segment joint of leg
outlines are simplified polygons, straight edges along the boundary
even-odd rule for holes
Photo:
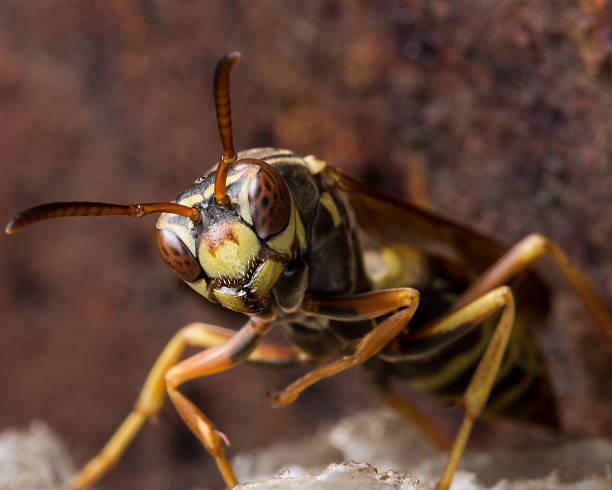
[[[414,304],[418,304],[420,297],[420,293],[418,290],[409,288],[405,290],[401,303],[402,306],[407,307],[413,306]]]
[[[524,243],[528,244],[530,249],[534,255],[540,255],[550,249],[550,240],[544,236],[537,233],[533,233],[524,238]]]
[[[205,336],[207,332],[210,336],[214,336],[213,331],[210,327],[206,328],[202,328],[203,326],[202,324],[195,322],[183,326],[177,333],[176,336],[180,338],[184,344],[191,345],[196,341],[202,337],[204,331]]]
[[[177,388],[180,383],[178,379],[178,377],[175,371],[175,367],[173,367],[166,372],[164,377],[167,391],[172,390]]]
[[[497,288],[497,294],[505,299],[503,300],[506,301],[509,297],[513,297],[513,293],[510,287],[506,285],[502,285]]]
[[[483,411],[485,407],[480,403],[471,403],[467,398],[464,401],[465,417],[473,421],[479,418]]]
[[[365,362],[372,357],[372,354],[364,349],[358,349],[353,355],[342,358],[350,362],[351,366],[354,365],[361,364]]]
[[[208,427],[204,424],[200,422],[200,432],[202,436],[204,445],[206,449],[209,453],[215,457],[224,457],[224,450],[222,442],[223,440],[219,433],[216,429]]]

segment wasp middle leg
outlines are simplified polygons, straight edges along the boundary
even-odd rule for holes
[[[500,368],[508,343],[514,322],[515,314],[515,301],[511,290],[506,286],[500,286],[453,312],[404,336],[404,341],[417,340],[433,337],[468,327],[474,328],[486,319],[501,310],[501,315],[482,357],[478,363],[463,397],[465,412],[463,420],[457,434],[446,465],[435,490],[445,490],[449,488],[461,457],[463,453],[474,423],[483,411]]]
[[[452,445],[452,441],[433,419],[421,410],[410,400],[403,397],[388,387],[384,387],[385,392],[382,396],[382,402],[389,407],[394,410],[410,422],[433,444],[441,450],[447,451],[451,449]]]
[[[466,445],[474,423],[484,410],[507,349],[515,318],[515,301],[511,289],[506,286],[500,286],[486,293],[469,303],[432,322],[418,327],[412,331],[401,336],[402,345],[424,341],[430,344],[442,344],[448,341],[449,335],[456,333],[462,335],[472,329],[476,328],[489,318],[501,311],[499,318],[482,356],[478,362],[463,397],[465,412],[463,420],[456,436],[445,468],[436,487],[437,490],[447,490],[450,486],[458,464]],[[402,356],[399,352],[395,356],[385,353],[384,358],[390,361],[401,361]],[[434,341],[439,338],[439,342]]]
[[[397,309],[401,308],[376,326],[359,341],[353,353],[314,369],[292,383],[282,391],[268,396],[276,406],[285,406],[295,401],[301,392],[313,384],[325,378],[332,376],[353,366],[365,362],[377,353],[403,330],[414,314],[418,306],[419,292],[411,288],[399,288],[368,293],[347,297],[324,297],[310,296],[305,299],[302,308],[305,312],[341,321],[351,321],[374,319]]]

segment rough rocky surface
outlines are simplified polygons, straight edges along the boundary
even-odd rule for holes
[[[338,423],[303,439],[273,445],[237,455],[233,462],[238,478],[244,483],[235,490],[355,490],[429,490],[433,488],[447,457],[437,450],[394,413],[383,411],[368,411],[343,419]],[[491,451],[467,452],[453,483],[452,490],[607,490],[612,487],[612,440],[600,438],[583,438],[559,440],[526,448]],[[25,430],[6,430],[0,434],[0,488],[4,490],[60,490],[69,479],[74,467],[61,440],[43,422],[35,422]],[[196,490],[210,487],[195,484],[173,487]]]
[[[266,480],[256,484],[246,484],[239,488],[251,489],[336,488],[333,484],[325,486],[329,474],[348,480],[353,473],[366,475],[374,482],[377,474],[373,468],[380,474],[390,471],[393,477],[380,483],[372,483],[372,488],[416,488],[428,490],[434,487],[446,461],[446,455],[434,447],[400,417],[387,411],[368,411],[344,419],[334,426],[299,442],[273,446],[248,454],[238,455],[235,461],[235,468],[241,480]],[[467,452],[462,460],[451,490],[539,490],[550,489],[579,490],[584,489],[603,490],[612,487],[612,440],[600,438],[562,439],[536,443],[528,447],[490,451]],[[327,467],[332,452],[338,452],[333,460],[365,462],[369,467]],[[281,476],[268,480],[269,476],[280,472]],[[352,488],[371,488],[356,486]]]
[[[240,48],[244,57],[231,76],[236,148],[275,145],[318,156],[377,187],[424,204],[510,244],[536,230],[556,240],[591,279],[608,305],[612,305],[612,128],[611,10],[608,2],[596,0],[458,1],[426,0],[284,2],[279,0],[204,2],[42,0],[36,2],[0,1],[0,218],[5,224],[17,211],[40,202],[58,200],[154,201],[173,198],[216,160],[220,150],[212,100],[211,80],[215,63],[223,53]],[[136,221],[124,217],[49,221],[0,240],[0,394],[0,427],[21,426],[42,417],[62,435],[78,466],[96,453],[128,412],[153,361],[179,325],[198,320],[236,327],[243,319],[214,309],[175,279],[158,258],[153,243],[153,218]],[[293,407],[272,411],[264,394],[284,386],[301,373],[241,367],[185,386],[186,391],[231,440],[230,454],[288,439],[300,439],[321,425],[369,406],[370,398],[357,368],[310,389]],[[573,433],[612,436],[612,356],[582,309],[546,260],[539,269],[556,294],[550,322],[537,333],[546,351],[565,429]],[[100,489],[220,487],[214,464],[166,406],[156,428],[146,427],[114,470],[100,484]],[[514,434],[478,430],[472,443],[481,448],[487,439],[504,447]],[[436,416],[446,420],[446,410],[436,410]]]
[[[65,446],[58,435],[53,432],[47,425],[39,421],[34,421],[26,429],[6,429],[0,432],[0,489],[7,490],[62,490],[69,480],[75,469]]]
[[[362,489],[383,490],[417,490],[419,486],[418,481],[405,474],[391,471],[380,473],[372,466],[364,463],[348,462],[337,464],[331,464],[320,473],[307,473],[300,475],[294,475],[289,471],[283,473],[266,481],[248,483],[238,486],[238,489],[247,490],[257,490],[261,489],[274,490],[294,489],[299,490],[323,490],[327,489],[346,490]]]

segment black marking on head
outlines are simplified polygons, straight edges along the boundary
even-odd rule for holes
[[[242,220],[238,212],[237,205],[233,204],[222,206],[217,203],[213,195],[196,206],[200,212],[201,219],[200,219],[199,223],[202,228],[202,232],[213,226],[224,221],[240,221]]]

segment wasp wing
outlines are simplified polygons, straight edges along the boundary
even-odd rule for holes
[[[389,243],[402,243],[414,248],[427,256],[440,258],[458,266],[460,276],[476,278],[502,257],[508,250],[495,240],[452,221],[395,198],[354,180],[331,167],[326,167],[324,171],[330,184],[352,207],[357,225],[378,245]],[[518,398],[532,413],[523,412],[522,405],[513,403],[493,413],[554,428],[559,427],[547,369],[540,350],[530,333],[543,324],[550,302],[548,290],[535,271],[527,271],[510,281],[516,300],[517,311],[513,331],[513,350],[518,352],[519,361],[514,361],[512,373],[519,365],[526,378],[537,380],[527,393],[532,399]],[[401,336],[396,339],[402,353],[409,352],[409,342],[403,343]],[[508,386],[493,391],[492,399],[497,393],[501,397],[512,391]],[[418,351],[423,348],[418,342],[410,347]],[[432,339],[433,343],[440,342],[440,338]],[[498,386],[504,386],[505,378]]]
[[[462,266],[476,274],[482,273],[506,252],[506,248],[495,240],[457,223],[377,190],[366,184],[358,182],[332,167],[327,166],[324,171],[332,186],[343,195],[353,209],[356,221],[362,231],[367,233],[372,240],[381,244],[393,242],[406,244],[429,256],[438,257]]]
[[[415,249],[428,256],[442,259],[461,268],[466,276],[475,278],[483,273],[506,253],[507,249],[494,239],[457,223],[377,190],[368,185],[354,180],[333,167],[328,166],[323,170],[329,184],[342,196],[347,200],[354,212],[355,219],[360,229],[367,234],[369,239],[380,245],[391,243],[402,243]],[[537,311],[543,313],[548,309],[549,297],[546,286],[534,272],[528,272],[512,282],[514,286],[520,280],[520,287],[514,290],[525,304],[529,304]]]

